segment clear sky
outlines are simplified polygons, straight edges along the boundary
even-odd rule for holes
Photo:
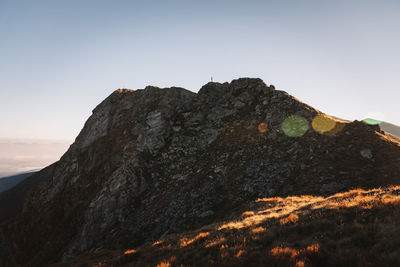
[[[338,1],[302,1],[298,0],[254,1],[185,1],[51,0],[0,0],[0,137],[59,139],[74,139],[96,105],[117,88],[144,88],[147,84],[161,87],[180,86],[195,92],[213,76],[215,81],[224,82],[240,77],[260,77],[266,82],[329,114],[348,119],[361,119],[372,116],[400,125],[399,101],[400,97],[400,1]]]

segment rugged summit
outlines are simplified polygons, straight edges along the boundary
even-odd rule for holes
[[[384,134],[377,126],[370,126],[358,121],[348,122],[327,116],[282,91],[276,90],[259,79],[241,78],[228,83],[209,83],[203,86],[197,94],[182,88],[175,87],[162,89],[150,86],[140,90],[117,90],[96,107],[75,142],[59,161],[28,179],[41,179],[40,183],[30,191],[19,214],[3,222],[1,226],[10,254],[21,265],[38,266],[70,259],[82,253],[104,249],[122,249],[136,247],[148,241],[154,241],[171,233],[180,233],[226,218],[242,205],[259,198],[297,194],[327,195],[357,187],[370,188],[400,183],[400,150],[397,142]],[[7,255],[3,251],[2,262],[7,262]]]

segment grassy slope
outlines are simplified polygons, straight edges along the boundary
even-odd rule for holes
[[[197,231],[170,235],[163,239],[127,251],[101,251],[87,255],[83,255],[70,262],[56,266],[179,266],[207,266],[211,265],[222,266],[386,266],[400,266],[400,198],[400,185],[391,187],[366,190],[358,189],[336,194],[329,197],[307,196],[292,196],[284,198],[259,199],[241,210],[228,221],[203,227]]]

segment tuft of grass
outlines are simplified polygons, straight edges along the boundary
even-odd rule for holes
[[[124,252],[124,255],[128,255],[136,253],[136,250],[132,249],[134,250],[128,250]]]
[[[246,217],[253,216],[255,215],[254,211],[246,211],[242,213],[242,217]]]
[[[257,234],[265,232],[265,228],[261,226],[254,228],[250,231],[254,234]]]
[[[290,214],[290,215],[284,218],[280,219],[280,224],[284,225],[285,224],[292,223],[296,223],[298,221],[299,217],[298,215],[294,214]]]
[[[292,259],[296,258],[298,256],[299,252],[295,249],[290,248],[286,247],[274,247],[270,252],[272,256],[277,257],[289,257]]]
[[[156,241],[151,245],[155,246],[159,245],[163,243],[163,240],[157,240],[159,241]]]
[[[180,247],[185,247],[201,239],[210,235],[210,233],[208,232],[204,232],[200,233],[196,236],[195,237],[190,239],[186,238],[182,238],[180,241]]]
[[[171,263],[167,261],[163,261],[159,263],[155,266],[160,267],[171,267]]]
[[[247,253],[246,252],[246,251],[241,249],[241,250],[238,251],[234,256],[235,258],[239,258]]]
[[[226,240],[224,237],[219,237],[221,238],[217,238],[214,240],[212,240],[208,243],[206,245],[207,248],[216,246],[227,241]]]

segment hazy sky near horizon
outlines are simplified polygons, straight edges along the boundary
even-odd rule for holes
[[[147,84],[161,87],[180,86],[196,92],[213,76],[215,81],[223,82],[242,77],[260,77],[268,84],[274,84],[277,89],[284,90],[325,113],[352,120],[374,117],[400,125],[399,101],[400,97],[400,1],[305,1],[171,1],[37,0],[0,0],[0,137],[58,139],[73,140],[96,105],[117,88],[144,88]]]

